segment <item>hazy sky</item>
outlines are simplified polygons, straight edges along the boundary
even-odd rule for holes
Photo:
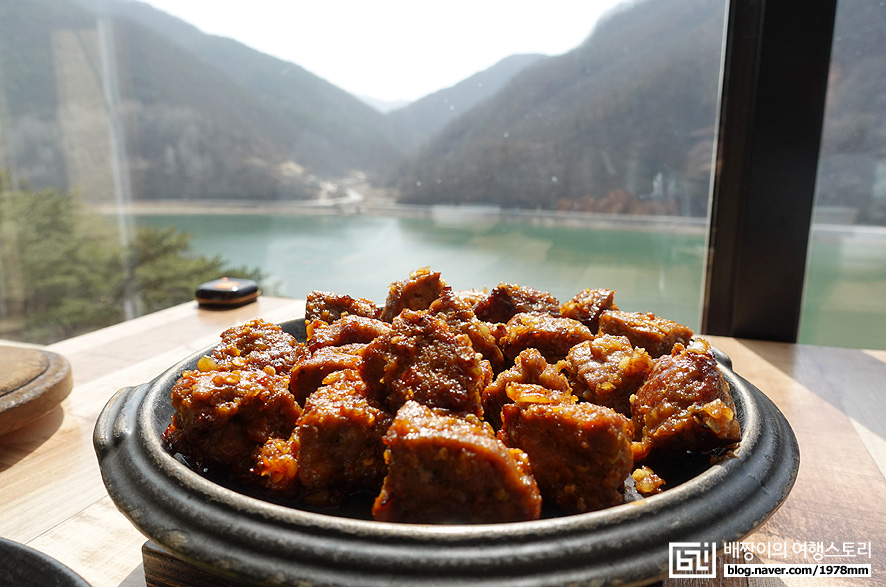
[[[353,94],[384,100],[413,100],[454,84],[512,54],[523,53],[561,54],[575,47],[588,36],[599,16],[619,0],[548,0],[544,3],[521,0],[451,0],[432,2],[417,0],[313,0],[306,2],[294,0],[146,0],[149,4],[189,22],[207,33],[234,38],[260,51],[297,64]]]

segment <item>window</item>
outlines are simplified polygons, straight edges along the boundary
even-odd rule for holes
[[[545,9],[450,3],[447,10],[463,17],[443,26],[446,13],[419,13],[415,3],[355,4],[345,16],[281,15],[279,3],[254,2],[249,9],[258,34],[224,28],[227,4],[177,17],[131,0],[38,0],[0,5],[0,337],[46,343],[191,299],[197,284],[227,274],[258,278],[266,294],[300,297],[317,288],[384,300],[388,283],[429,265],[456,288],[491,287],[504,280],[549,290],[564,301],[585,287],[610,287],[624,310],[649,310],[707,332],[789,339],[796,336],[800,302],[744,295],[758,268],[750,255],[733,256],[772,208],[789,217],[792,206],[759,186],[759,162],[785,170],[786,152],[770,148],[774,126],[763,108],[736,113],[735,91],[766,89],[781,58],[764,36],[754,84],[733,76],[723,29],[758,35],[765,15],[768,31],[802,29],[826,48],[805,59],[827,62],[830,23],[815,28],[822,10],[769,6],[703,0],[670,0],[548,4]],[[856,21],[882,37],[882,7],[844,3],[838,22],[821,164],[800,335],[803,342],[882,347],[876,336],[861,333],[885,314],[867,292],[883,289],[881,236],[886,198],[886,160],[879,145],[883,120],[881,75],[865,74],[853,55],[871,54],[864,67],[878,67],[881,42],[857,40]],[[348,71],[381,78],[388,64],[401,77],[430,82],[399,102],[394,77],[384,82],[391,93],[366,89]],[[762,281],[782,291],[778,276],[802,290],[806,239],[798,252]],[[858,300],[839,320],[853,335],[836,338],[831,305]],[[791,316],[776,334],[744,326],[769,322],[768,313]],[[495,31],[510,33],[486,45],[509,48],[496,54],[472,42]],[[323,33],[296,56],[280,56],[314,31]],[[821,121],[805,125],[804,145],[816,144]],[[450,71],[461,51],[476,58],[466,70]],[[532,44],[550,29],[565,45]],[[815,178],[805,167],[783,193]],[[199,10],[197,2],[165,4],[160,9]],[[406,17],[399,29],[382,33],[380,24]],[[272,32],[283,22],[288,36],[276,46]],[[802,213],[790,220],[804,233],[810,228]],[[865,99],[848,89],[867,78]],[[326,66],[315,59],[325,54],[346,57]],[[790,114],[814,121],[814,106]],[[729,166],[737,159],[739,170],[729,181]],[[724,78],[728,104],[720,101]],[[712,178],[715,159],[722,174]],[[369,48],[389,51],[377,58]],[[445,48],[438,62],[433,47]]]
[[[885,348],[883,333],[886,329],[886,95],[882,81],[886,76],[886,6],[882,3],[860,3],[840,2],[837,6],[827,105],[816,188],[816,205],[811,234],[810,251],[800,335],[800,342],[861,348]]]
[[[440,76],[436,87],[402,105],[381,104],[345,91],[297,63],[266,55],[234,40],[208,34],[146,4],[124,1],[104,3],[42,0],[0,8],[0,166],[3,170],[0,337],[47,342],[190,299],[197,284],[225,273],[259,277],[266,293],[303,297],[312,289],[330,289],[383,301],[388,283],[429,264],[456,288],[493,287],[503,280],[549,290],[564,301],[585,287],[611,287],[623,309],[650,310],[697,327],[702,286],[708,199],[719,87],[724,3],[689,0],[597,6],[595,15],[580,3],[566,3],[543,15],[507,5],[507,12],[475,9],[447,34],[447,61],[460,61],[459,51],[480,53],[469,40],[501,28],[518,30],[511,38],[532,39],[550,29],[573,44],[555,49],[529,43],[502,55],[482,54],[461,77],[446,79],[429,46],[422,46],[422,22],[446,16],[418,14],[411,5],[383,4],[361,17],[362,6],[352,8],[360,28],[406,15],[399,32],[414,48],[389,57],[402,60],[400,76]],[[359,42],[338,37],[335,49],[351,55],[352,69],[384,69],[361,53]],[[260,2],[251,8],[270,32],[275,16]],[[409,52],[419,54],[420,69],[404,70]],[[529,32],[517,28],[528,16]],[[579,35],[566,29],[577,21]]]

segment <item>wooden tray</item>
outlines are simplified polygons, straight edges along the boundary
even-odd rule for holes
[[[57,354],[35,348],[4,345],[0,345],[0,436],[28,423],[45,414],[63,400],[70,392],[73,386],[70,365],[64,358]]]
[[[143,563],[146,587],[238,587],[241,583],[234,582],[182,560],[148,540],[142,547]]]

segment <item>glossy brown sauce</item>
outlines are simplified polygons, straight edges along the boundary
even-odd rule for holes
[[[585,289],[563,305],[546,291],[504,283],[491,290],[452,291],[439,274],[425,268],[390,286],[384,306],[344,294],[316,291],[307,295],[307,340],[300,341],[260,319],[222,332],[220,345],[178,380],[171,392],[174,415],[164,438],[181,462],[220,484],[264,500],[330,515],[404,523],[496,523],[555,517],[606,508],[675,487],[703,472],[740,440],[740,429],[729,389],[706,342],[693,337],[692,329],[649,313],[629,312],[617,308],[612,290]]]

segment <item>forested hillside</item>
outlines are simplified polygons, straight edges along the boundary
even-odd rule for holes
[[[261,53],[230,39],[205,34],[192,26],[140,2],[119,2],[107,3],[108,11],[121,19],[145,27],[164,37],[237,85],[259,102],[273,115],[272,124],[276,126],[276,132],[268,134],[282,145],[291,159],[319,174],[346,174],[355,169],[366,170],[402,155],[392,140],[388,122],[383,115],[355,97],[299,66]]]
[[[491,67],[473,75],[454,86],[437,91],[404,107],[392,111],[386,116],[395,124],[395,132],[399,130],[400,143],[407,149],[416,147],[424,140],[483,101],[493,96],[499,91],[516,75],[522,72],[528,67],[544,60],[545,56],[537,54],[509,56]]]
[[[402,163],[387,180],[400,191],[400,201],[412,203],[482,203],[513,207],[629,213],[660,213],[699,216],[706,214],[718,96],[724,3],[701,0],[658,0],[625,4],[597,26],[584,44],[567,54],[548,59],[518,74],[501,92],[451,123]],[[886,225],[886,43],[881,42],[886,25],[886,11],[879,2],[841,3],[835,29],[828,107],[825,120],[817,191],[818,205],[846,209],[839,218]]]
[[[718,91],[720,45],[722,41],[723,3],[704,0],[660,0],[616,12],[600,24],[584,44],[567,54],[548,59],[516,76],[500,93],[447,126],[401,168],[394,181],[401,191],[401,201],[416,203],[481,203],[530,208],[704,214]],[[656,190],[655,181],[665,185]]]
[[[863,1],[839,3],[835,27],[828,98],[819,167],[819,177],[816,188],[819,205],[846,207],[857,212],[857,221],[886,225],[886,41],[886,8],[881,2]]]
[[[517,55],[405,107],[383,114],[304,68],[258,52],[235,41],[211,35],[140,2],[117,0],[17,0],[0,3],[0,169],[36,188],[78,191],[86,203],[109,203],[120,197],[142,200],[165,199],[299,200],[316,198],[326,180],[360,175],[407,204],[478,203],[518,208],[702,216],[706,213],[716,121],[725,0],[628,0],[599,22],[582,45],[560,56]],[[841,3],[834,40],[833,67],[818,186],[819,204],[846,209],[863,222],[886,223],[886,43],[875,43],[886,27],[886,10],[877,2]]]
[[[206,35],[189,25],[139,2],[104,2],[61,0],[0,2],[0,169],[9,169],[14,179],[35,187],[79,191],[87,203],[112,202],[123,191],[134,199],[302,199],[316,196],[318,177],[335,177],[388,165],[402,155],[387,131],[390,123],[384,116],[347,93],[297,66],[262,54],[232,40]]]

